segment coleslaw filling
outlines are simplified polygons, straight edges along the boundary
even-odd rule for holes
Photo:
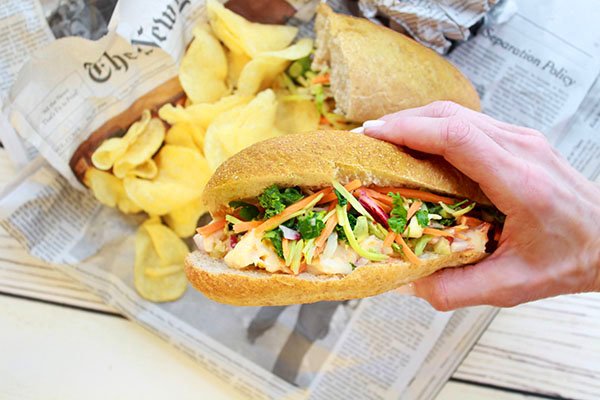
[[[274,84],[273,88],[282,94],[281,101],[293,101],[308,100],[313,102],[320,115],[320,120],[319,127],[322,129],[329,129],[350,130],[362,124],[347,120],[344,116],[337,112],[335,102],[331,88],[330,75],[330,70],[326,67],[318,71],[313,70],[311,66],[313,53],[303,58],[295,61],[280,75],[279,75]]]
[[[213,217],[213,223],[198,229],[195,240],[198,247],[215,258],[222,258],[229,267],[237,269],[256,268],[273,273],[298,274],[304,272],[315,274],[347,274],[369,263],[386,263],[404,260],[417,265],[432,257],[467,251],[482,252],[497,243],[505,216],[491,207],[408,188],[364,187],[360,181],[356,180],[344,185],[334,181],[331,186],[315,192],[310,189],[269,187],[258,198],[231,202]]]

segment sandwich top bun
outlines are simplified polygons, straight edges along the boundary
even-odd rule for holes
[[[387,28],[375,24],[365,19],[334,13],[330,7],[322,3],[319,7],[315,24],[316,38],[316,50],[313,68],[318,69],[328,66],[331,71],[331,86],[338,110],[349,120],[362,121],[378,118],[386,114],[404,109],[425,105],[437,100],[450,100],[475,110],[480,111],[480,102],[477,92],[465,76],[454,66],[435,52],[404,35]]]
[[[256,197],[268,186],[275,184],[281,187],[301,186],[315,189],[331,185],[333,179],[344,184],[354,179],[360,179],[365,186],[374,185],[421,189],[437,194],[470,199],[479,203],[490,204],[478,185],[441,158],[422,154],[409,153],[392,144],[363,135],[346,131],[325,130],[316,132],[285,135],[254,144],[238,153],[223,163],[208,182],[201,198],[209,212],[215,212],[231,201]]]

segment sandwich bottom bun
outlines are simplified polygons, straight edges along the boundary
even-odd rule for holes
[[[276,306],[324,301],[340,301],[377,295],[431,274],[443,268],[459,266],[475,263],[486,257],[487,253],[469,250],[445,255],[428,253],[422,258],[423,262],[418,266],[407,262],[373,263],[358,267],[352,273],[345,275],[317,275],[306,273],[296,275],[266,272],[257,268],[239,270],[228,267],[224,261],[213,258],[201,251],[196,251],[188,255],[185,261],[185,272],[191,284],[209,298],[218,302],[238,306]]]

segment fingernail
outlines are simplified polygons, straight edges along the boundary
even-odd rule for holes
[[[395,293],[402,295],[408,295],[412,296],[416,295],[416,292],[414,283],[409,283],[407,284],[399,287],[395,289]]]
[[[350,130],[350,132],[359,134],[363,134],[364,132],[364,127],[360,126],[362,127],[353,128],[355,129]]]
[[[385,124],[386,122],[382,120],[368,120],[363,123],[363,128],[374,128],[379,127]]]

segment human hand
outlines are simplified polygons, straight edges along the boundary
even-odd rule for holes
[[[414,283],[414,294],[427,300],[438,310],[449,310],[466,306],[486,304],[507,307],[542,298],[563,294],[600,290],[600,189],[577,172],[551,146],[543,135],[535,130],[508,124],[450,102],[436,102],[429,105],[388,115],[377,121],[369,121],[364,124],[364,134],[420,151],[440,155],[476,182],[496,207],[507,216],[497,251],[476,265],[445,269]]]

